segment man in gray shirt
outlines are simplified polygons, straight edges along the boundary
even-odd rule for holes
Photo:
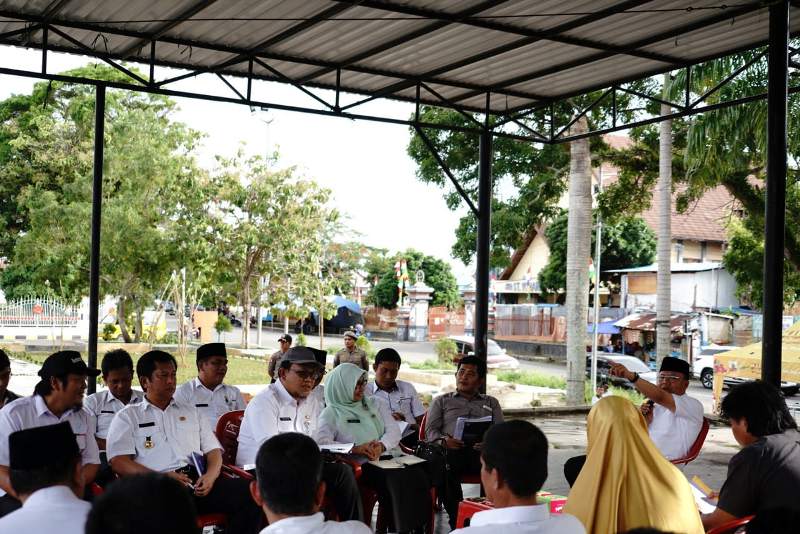
[[[446,473],[447,481],[442,492],[442,500],[449,517],[450,526],[453,530],[456,525],[458,505],[463,498],[460,481],[461,474],[479,474],[481,469],[480,458],[481,442],[472,444],[453,438],[458,418],[462,417],[473,419],[492,416],[492,424],[503,422],[503,411],[497,399],[478,392],[479,388],[484,385],[486,377],[486,363],[477,356],[466,356],[459,361],[456,376],[457,390],[454,392],[441,395],[434,400],[428,411],[424,438],[429,441],[443,438],[448,449],[447,460],[449,468]]]

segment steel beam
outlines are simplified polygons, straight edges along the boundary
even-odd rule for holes
[[[98,368],[97,350],[99,317],[100,293],[99,281],[100,263],[103,170],[104,150],[104,130],[106,86],[99,83],[96,88],[93,179],[92,194],[91,244],[89,288],[89,308],[88,363],[89,368]],[[96,381],[92,378],[88,383],[88,395],[96,391]]]
[[[773,3],[769,8],[769,33],[767,121],[764,266],[763,271],[763,310],[762,367],[762,380],[779,388],[781,379],[782,323],[783,297],[785,211],[786,205],[787,149],[788,69],[789,4],[786,0]]]
[[[492,131],[486,130],[480,134],[478,177],[479,181],[477,231],[475,288],[476,286],[475,315],[475,328],[474,349],[477,356],[486,362],[487,356],[488,316],[490,272],[489,265],[491,242],[491,220],[493,189],[492,178],[493,143]]]

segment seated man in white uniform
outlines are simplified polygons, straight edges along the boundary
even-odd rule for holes
[[[487,499],[494,504],[495,509],[479,512],[473,516],[464,532],[480,534],[494,534],[498,532],[505,534],[520,534],[533,532],[567,534],[585,534],[585,527],[576,517],[567,514],[551,515],[548,503],[536,504],[536,494],[542,487],[547,477],[547,464],[548,442],[540,429],[528,422],[519,419],[493,425],[486,431],[481,451],[481,480]]]
[[[81,463],[81,455],[70,424],[65,421],[57,424],[38,427],[12,433],[9,438],[9,474],[12,486],[23,503],[22,508],[0,519],[0,532],[19,534],[38,534],[49,533],[70,534],[83,534],[85,522],[91,506],[88,502],[81,500],[84,493],[84,481]]]
[[[141,402],[144,396],[143,392],[132,389],[134,368],[132,359],[128,352],[123,349],[116,349],[106,353],[102,359],[101,368],[103,380],[108,389],[88,396],[84,401],[84,406],[93,416],[95,420],[95,439],[99,447],[101,463],[95,481],[99,486],[104,487],[114,479],[114,474],[109,465],[106,456],[106,440],[111,422],[116,413],[130,403],[135,404]]]
[[[228,362],[225,343],[207,343],[198,348],[196,354],[196,363],[198,370],[198,376],[178,387],[174,397],[177,402],[194,406],[200,410],[206,417],[212,429],[215,430],[219,417],[227,412],[245,409],[246,405],[244,398],[240,390],[234,386],[228,385],[223,382],[227,372]]]
[[[354,520],[337,522],[327,521],[319,510],[326,490],[322,475],[324,463],[322,455],[315,441],[296,431],[274,436],[261,445],[256,461],[256,481],[251,482],[251,493],[256,502],[261,505],[269,524],[260,534],[279,533],[284,534],[296,533],[333,534],[371,534],[370,528],[360,521]]]
[[[649,427],[650,437],[668,460],[678,459],[687,455],[698,436],[703,422],[703,407],[700,401],[686,394],[689,385],[690,367],[687,361],[672,357],[665,357],[658,374],[658,386],[639,378],[639,374],[629,371],[623,364],[611,363],[613,374],[627,379],[649,399],[640,407]]]
[[[173,355],[155,349],[144,354],[137,362],[137,374],[146,397],[141,403],[129,405],[116,414],[111,424],[107,439],[107,455],[112,469],[122,477],[149,471],[162,472],[183,483],[191,494],[199,514],[220,513],[228,515],[226,531],[231,533],[252,534],[259,532],[262,512],[250,497],[248,480],[221,477],[222,457],[221,448],[206,418],[195,407],[177,402],[173,397],[175,391],[177,363]],[[194,456],[200,457],[202,461],[193,461]]]
[[[16,431],[59,423],[65,421],[70,423],[82,457],[82,467],[86,484],[90,483],[94,480],[100,461],[98,446],[94,438],[95,422],[89,411],[82,407],[83,396],[87,386],[87,377],[96,378],[101,372],[96,369],[88,368],[78,351],[59,351],[47,357],[38,373],[41,379],[35,386],[34,395],[18,399],[11,403],[0,411],[0,489],[0,516],[22,506],[11,486],[8,476],[9,456],[8,442],[10,434]]]
[[[262,444],[274,436],[285,433],[296,432],[316,439],[319,415],[322,410],[322,403],[312,392],[317,379],[324,371],[324,366],[318,362],[326,356],[325,351],[299,346],[288,349],[282,360],[278,372],[279,379],[256,394],[246,408],[238,439],[239,444],[235,466],[254,473],[258,451]],[[324,463],[321,477],[327,487],[328,495],[333,497],[337,513],[341,520],[362,520],[363,516],[360,494],[351,467],[341,463]]]

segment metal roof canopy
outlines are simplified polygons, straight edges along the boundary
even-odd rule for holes
[[[0,68],[0,73],[94,84],[98,89],[98,118],[102,117],[106,86],[164,94],[411,125],[473,132],[480,135],[478,207],[465,198],[478,217],[477,264],[476,353],[483,354],[487,321],[492,140],[494,136],[549,143],[570,141],[569,123],[556,123],[555,106],[564,99],[607,88],[602,97],[616,102],[618,91],[632,93],[625,83],[769,44],[768,142],[765,257],[764,354],[776,361],[764,362],[764,379],[777,384],[780,376],[780,328],[786,164],[786,104],[788,91],[789,35],[800,34],[797,2],[742,0],[732,7],[705,0],[544,0],[536,3],[519,0],[302,0],[173,0],[5,0],[0,8],[0,44],[37,48],[43,51],[40,71]],[[47,72],[47,50],[95,56],[130,74],[131,84],[109,84],[93,80],[62,77]],[[317,101],[319,108],[307,108],[258,100],[253,94],[255,80],[287,82]],[[97,198],[93,221],[90,301],[98,302],[99,197],[102,186],[102,142],[96,144],[94,194]],[[408,120],[354,113],[361,104],[380,98],[416,103],[418,115]],[[425,104],[457,110],[467,115],[475,127],[453,128],[419,122],[419,106]],[[205,73],[217,74],[232,91],[228,97],[169,89],[175,82]],[[688,85],[684,103],[670,103],[677,117],[767,96],[761,95],[706,107],[704,97],[692,102]],[[518,121],[532,110],[549,110],[549,132],[537,132]],[[653,117],[626,124],[617,122],[616,105],[610,124],[584,136],[665,120],[668,116]],[[154,79],[155,65],[185,69],[190,72],[163,81]],[[136,76],[119,63],[123,60],[149,65],[149,78]],[[89,362],[96,365],[96,338],[90,336]],[[232,76],[247,79],[246,90],[238,90],[229,80]],[[318,88],[334,90],[333,103],[313,91]],[[95,138],[102,140],[103,120],[97,120]],[[97,311],[93,305],[89,323],[97,325]],[[484,113],[483,121],[476,120],[469,112]],[[347,103],[342,100],[349,95],[361,96]],[[502,117],[491,125],[489,115]]]
[[[130,88],[267,107],[409,124],[414,122],[359,113],[361,104],[383,98],[503,117],[492,128],[494,135],[548,143],[569,141],[568,123],[555,117],[552,106],[567,98],[607,88],[606,99],[631,91],[623,84],[768,44],[767,1],[743,0],[733,7],[707,0],[554,0],[535,2],[515,0],[302,0],[238,0],[234,1],[204,0],[5,0],[0,8],[0,43],[95,56],[122,68],[120,60],[148,65],[150,77],[131,76]],[[301,107],[262,100],[253,81],[268,80],[291,84],[315,100],[319,107]],[[177,81],[206,73],[216,74],[227,84],[231,94],[215,95],[171,89]],[[550,113],[549,131],[534,131],[514,122],[534,109]],[[687,90],[686,101],[672,103],[677,116],[702,112],[704,100],[691,101]],[[155,65],[187,69],[188,73],[157,81],[152,74]],[[50,77],[45,54],[39,72],[0,69],[0,73]],[[630,127],[615,115],[596,131],[614,131]],[[661,121],[664,117],[645,117],[634,124]],[[470,130],[476,133],[487,126],[476,121]],[[789,32],[800,34],[799,16]],[[232,83],[236,78],[247,80],[246,87]],[[319,88],[335,91],[333,96],[319,92]]]

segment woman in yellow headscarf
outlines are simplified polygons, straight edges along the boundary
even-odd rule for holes
[[[588,445],[586,461],[570,493],[563,511],[577,517],[584,525],[588,534],[612,534],[640,527],[648,527],[678,534],[702,534],[704,530],[689,484],[683,473],[667,460],[650,439],[647,425],[638,407],[623,397],[611,396],[600,400],[591,410],[587,422]]]

